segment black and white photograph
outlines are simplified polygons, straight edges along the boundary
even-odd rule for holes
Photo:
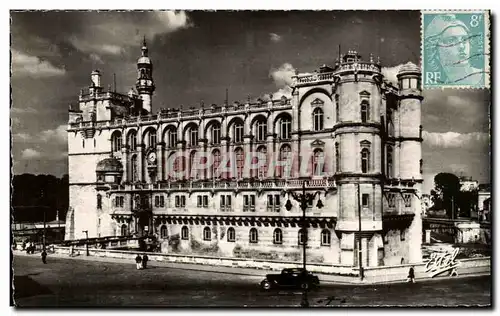
[[[492,144],[490,40],[492,30],[490,10],[463,11],[451,9],[434,12],[411,10],[10,10],[10,202],[11,306],[16,309],[31,308],[127,307],[328,308],[386,307],[492,307]],[[429,65],[446,58],[457,62],[446,66],[450,73],[461,75],[464,68],[482,80],[463,80],[457,88],[432,76]],[[482,35],[480,57],[469,52],[469,37]],[[422,52],[432,52],[429,64],[422,63]],[[423,41],[426,31],[433,40]]]

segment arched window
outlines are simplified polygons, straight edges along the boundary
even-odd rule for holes
[[[160,229],[160,235],[162,239],[164,239],[168,237],[168,233],[166,225],[162,225]]]
[[[315,131],[319,131],[323,130],[324,125],[323,122],[324,124],[323,116],[324,118],[323,111],[321,108],[315,108],[313,112],[313,130]]]
[[[387,116],[387,132],[389,136],[394,136],[394,132],[393,115],[393,111],[392,109],[388,109]]]
[[[267,176],[268,169],[267,156],[267,148],[264,146],[260,146],[257,151],[258,151],[259,159],[261,158],[259,157],[265,157],[263,162],[259,161],[258,177],[261,178],[266,178]]]
[[[189,238],[189,230],[187,226],[183,226],[181,230],[181,239],[184,240],[188,240]]]
[[[312,171],[314,176],[319,176],[323,175],[324,169],[324,155],[323,150],[319,149],[315,149],[313,155],[313,159],[312,163],[313,169]]]
[[[363,101],[361,104],[361,120],[362,122],[366,122],[369,121],[369,103],[367,101]]]
[[[152,148],[156,146],[156,131],[153,129],[149,129],[146,135],[146,139],[145,137],[146,142],[146,146],[150,148]]]
[[[196,126],[192,126],[189,130],[189,145],[192,146],[198,146],[198,127]]]
[[[217,173],[217,171],[221,163],[221,154],[219,150],[214,150],[212,153],[212,157],[213,161],[212,166],[212,177],[217,177],[221,176]]]
[[[111,139],[112,147],[112,151],[115,152],[120,151],[122,146],[122,136],[120,132],[114,132],[112,135]]]
[[[131,177],[130,177],[132,182],[138,181],[138,170],[137,161],[137,157],[135,154],[131,159]]]
[[[251,228],[249,234],[249,239],[250,243],[257,243],[258,241],[258,232],[256,228]]]
[[[331,243],[331,234],[329,230],[327,229],[323,229],[321,233],[321,245],[325,246],[329,246]]]
[[[236,143],[243,143],[244,129],[243,123],[239,122],[236,122],[234,125],[234,132],[233,130],[234,135],[233,135],[235,144]]]
[[[280,138],[283,139],[290,139],[291,137],[291,120],[289,117],[285,117],[280,120]]]
[[[289,173],[289,169],[291,162],[291,149],[289,145],[283,145],[280,150],[279,157],[279,161],[281,162],[281,166],[278,166],[277,175],[279,177],[288,177],[290,172]]]
[[[363,148],[361,152],[361,169],[362,173],[368,173],[369,171],[370,156],[370,152],[368,148]]]
[[[282,244],[283,239],[282,230],[278,228],[276,228],[273,233],[273,243],[276,244]]]
[[[236,161],[236,178],[242,178],[243,176],[243,174],[245,159],[243,150],[241,148],[237,148],[235,151]]]
[[[256,139],[256,141],[264,141],[266,140],[267,128],[267,122],[263,119],[258,121],[257,120],[255,133]]]
[[[302,245],[307,242],[307,233],[304,229],[300,229],[298,233],[298,241],[299,245]]]
[[[167,132],[168,144],[168,148],[175,148],[177,143],[177,132],[174,128],[170,128]]]
[[[392,178],[393,172],[393,151],[392,146],[388,146],[387,151],[387,178]]]
[[[126,224],[123,224],[121,227],[121,236],[127,236],[128,234],[128,228]]]
[[[211,239],[211,229],[209,227],[205,227],[203,230],[203,239],[206,241],[210,241]]]
[[[341,170],[341,158],[340,145],[337,141],[335,144],[335,162],[336,172],[340,172]]]
[[[229,229],[228,227],[227,234],[227,241],[230,242],[235,242],[236,237],[235,230],[234,228],[230,227]]]
[[[130,150],[131,151],[136,151],[137,149],[137,136],[135,131],[132,131],[129,135],[129,139],[128,139]]]
[[[211,140],[212,144],[220,144],[221,140],[221,127],[219,123],[216,123],[212,125],[211,132]]]

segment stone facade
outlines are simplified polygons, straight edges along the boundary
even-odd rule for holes
[[[70,109],[68,134],[71,220],[72,233],[65,238],[83,238],[85,229],[90,237],[121,235],[155,235],[162,240],[162,251],[170,253],[194,253],[232,257],[302,260],[302,237],[308,236],[307,257],[309,261],[358,266],[360,246],[363,266],[421,262],[422,223],[420,199],[422,182],[420,70],[410,62],[400,69],[397,85],[384,80],[379,62],[362,60],[360,55],[352,51],[340,58],[333,67],[323,66],[312,74],[296,74],[291,98],[257,100],[252,102],[205,106],[191,110],[162,109],[155,115],[151,113],[154,87],[152,74],[153,66],[144,43],[139,61],[136,89],[125,95],[101,89],[99,71],[92,74],[92,86],[80,94],[78,109]],[[305,206],[309,229],[302,233],[302,208],[292,194],[315,194]],[[232,170],[220,173],[221,167],[227,166],[227,158]]]

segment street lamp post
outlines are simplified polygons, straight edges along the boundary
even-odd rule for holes
[[[320,194],[320,192],[310,193],[306,193],[305,189],[306,181],[304,181],[302,188],[302,194],[297,194],[292,191],[289,192],[289,196],[291,195],[294,200],[300,203],[300,207],[302,211],[302,233],[303,241],[302,239],[303,251],[303,277],[305,280],[307,276],[306,263],[306,247],[308,238],[307,227],[306,211],[308,207],[314,200],[316,196]],[[308,284],[306,283],[303,287],[301,307],[309,307],[308,297],[307,299]],[[292,206],[290,199],[288,199],[285,205],[286,209],[289,211],[291,210]],[[324,206],[322,202],[319,198],[316,206],[320,209]]]
[[[89,256],[88,241],[88,230],[83,230],[85,231],[81,231],[86,234],[86,240],[87,238],[86,243],[86,256]]]

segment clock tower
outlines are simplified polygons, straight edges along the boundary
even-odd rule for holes
[[[153,65],[148,55],[148,50],[145,37],[144,36],[142,47],[142,56],[138,59],[137,66],[137,76],[136,87],[139,95],[143,102],[142,106],[142,110],[152,114],[152,97],[155,87],[152,75],[153,71]]]

